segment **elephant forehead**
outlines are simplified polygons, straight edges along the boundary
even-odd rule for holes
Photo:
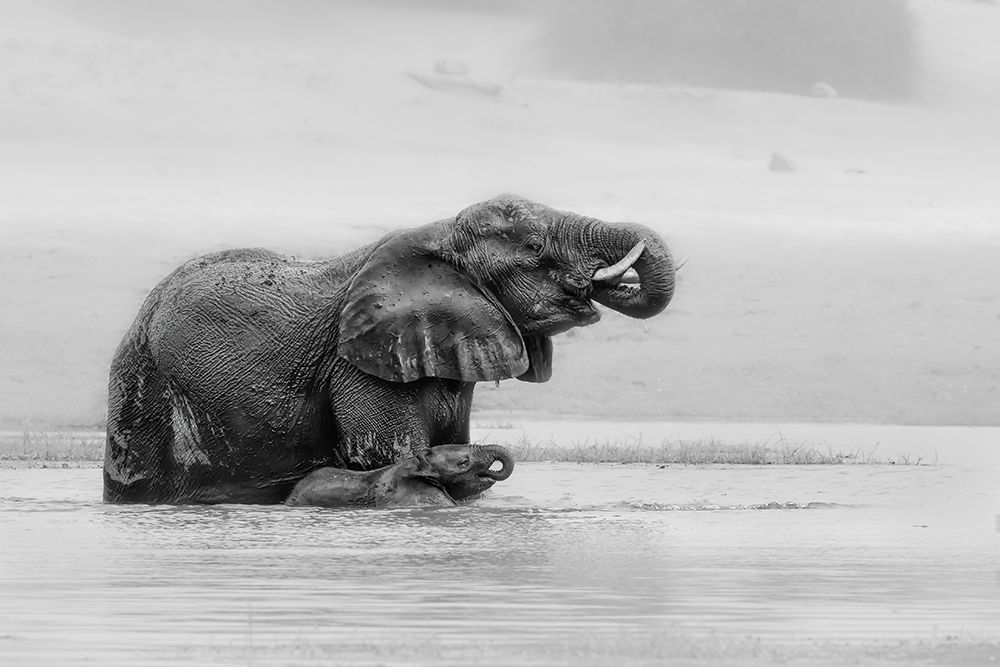
[[[487,234],[499,232],[505,234],[514,231],[529,231],[537,228],[548,221],[553,211],[547,207],[532,201],[510,195],[502,195],[491,200],[470,206],[458,214],[458,219],[466,223],[473,231]]]
[[[432,447],[428,456],[435,463],[440,463],[447,464],[470,454],[470,450],[468,446],[464,445],[440,445]]]
[[[539,203],[521,198],[502,199],[500,203],[507,218],[516,223],[520,223],[533,222],[544,218],[544,213],[552,210]]]
[[[433,451],[440,454],[454,454],[459,455],[468,453],[470,446],[465,444],[444,444],[433,447]]]

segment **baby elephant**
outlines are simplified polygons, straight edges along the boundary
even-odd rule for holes
[[[422,457],[410,457],[396,464],[370,471],[361,472],[329,467],[319,468],[298,482],[285,502],[292,506],[310,505],[329,507],[362,506],[377,507],[392,507],[414,505],[456,505],[455,501],[473,496],[489,488],[497,481],[506,480],[513,471],[514,459],[506,449],[495,445],[464,445],[452,444],[432,447],[424,452]],[[503,465],[498,471],[489,469],[496,460]]]

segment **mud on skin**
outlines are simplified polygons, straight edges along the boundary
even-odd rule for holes
[[[545,383],[552,374],[552,336],[599,320],[594,301],[634,318],[647,318],[664,311],[674,292],[674,264],[666,244],[649,229],[635,224],[605,222],[505,194],[428,225],[395,232],[341,257],[320,261],[301,260],[260,249],[229,250],[190,260],[164,279],[149,295],[117,351],[111,366],[103,497],[110,502],[282,503],[302,477],[321,467],[371,471],[446,443],[467,444],[474,384],[511,378]]]

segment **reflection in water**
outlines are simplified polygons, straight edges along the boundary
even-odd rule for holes
[[[98,470],[0,470],[0,662],[135,664],[136,660],[198,663],[374,662],[490,663],[533,658],[540,663],[576,663],[583,657],[680,657],[736,660],[785,658],[835,645],[849,653],[863,647],[944,641],[947,636],[993,641],[1000,626],[997,547],[992,517],[997,471],[934,467],[679,467],[522,464],[515,477],[472,505],[446,509],[350,510],[246,506],[187,507],[102,505]]]

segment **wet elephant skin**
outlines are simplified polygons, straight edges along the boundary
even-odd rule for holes
[[[674,265],[665,242],[647,228],[630,223],[608,223],[506,195],[465,208],[454,217],[399,232],[339,257],[318,261],[303,260],[260,249],[229,250],[196,258],[179,267],[152,290],[114,356],[110,372],[103,497],[110,502],[214,503],[218,502],[281,503],[301,478],[322,466],[371,471],[441,444],[469,442],[469,419],[475,382],[513,378],[542,383],[552,375],[553,335],[600,320],[594,301],[636,318],[654,317],[668,305],[674,290]]]
[[[286,501],[290,506],[357,507],[448,506],[456,505],[455,498],[466,498],[489,489],[494,483],[508,478],[514,469],[513,457],[502,447],[491,445],[460,445],[448,444],[432,448],[420,456],[411,456],[395,464],[371,471],[354,471],[328,467],[319,468],[298,482]],[[497,471],[491,470],[491,465],[499,460],[503,466]]]

